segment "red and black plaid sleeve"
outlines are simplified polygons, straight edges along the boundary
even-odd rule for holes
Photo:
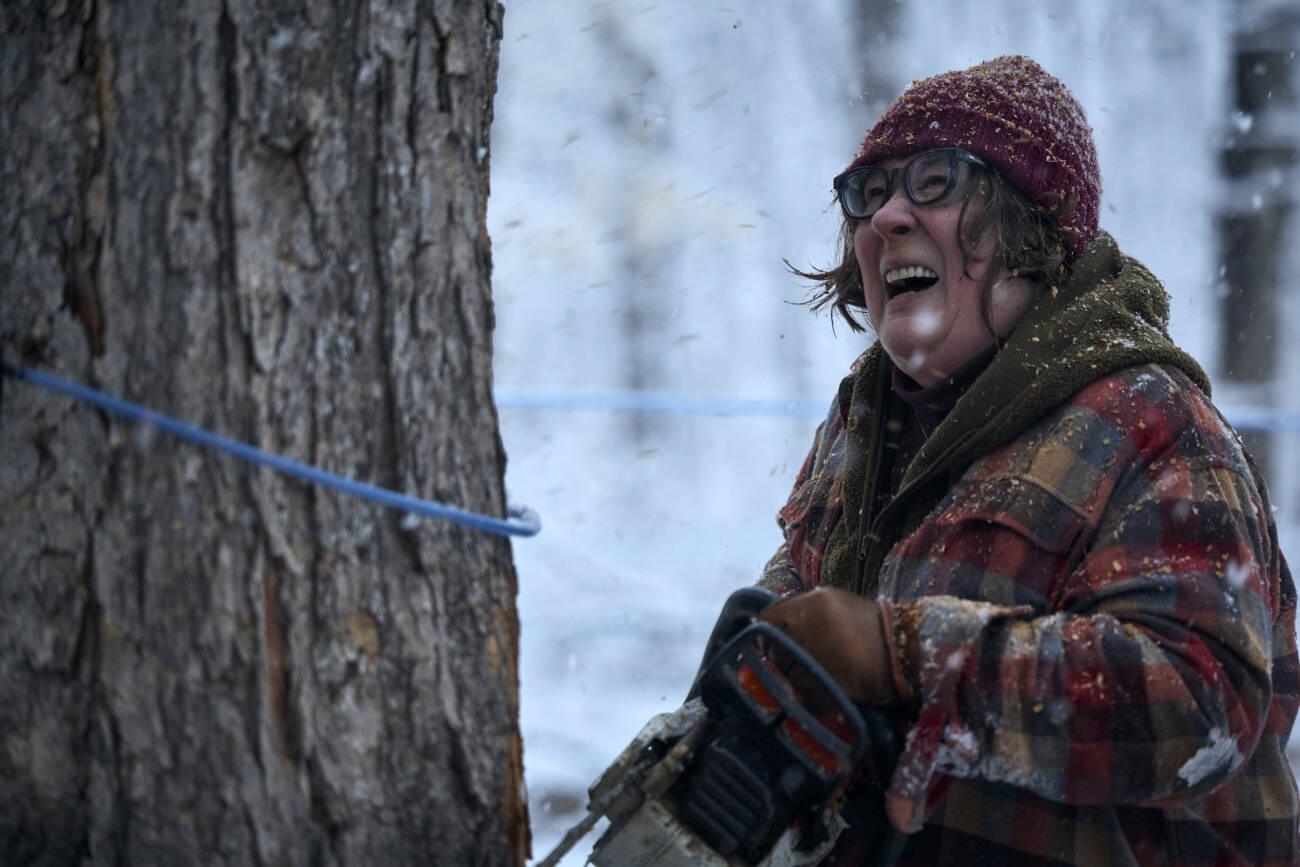
[[[892,810],[918,828],[953,777],[964,801],[962,818],[943,810],[932,821],[971,822],[984,798],[987,815],[1047,815],[1076,827],[1070,842],[1043,842],[1062,863],[1079,863],[1087,826],[1095,825],[1102,841],[1128,836],[1134,847],[1180,853],[1178,863],[1289,863],[1295,852],[1296,789],[1283,748],[1296,714],[1295,595],[1264,500],[1236,437],[1198,390],[1174,367],[1134,368],[1094,383],[1019,439],[973,465],[921,527],[893,548],[882,571],[882,592],[893,601],[894,632],[905,637],[905,665],[922,703],[889,791]],[[1006,828],[965,829],[950,839],[1005,836],[1002,851],[1035,852],[1034,836]]]

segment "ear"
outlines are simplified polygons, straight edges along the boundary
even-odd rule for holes
[[[986,323],[999,341],[1009,335],[1021,319],[1034,305],[1043,290],[1042,284],[1028,278],[1016,276],[1011,272],[1001,269],[998,278],[990,288],[987,296]]]

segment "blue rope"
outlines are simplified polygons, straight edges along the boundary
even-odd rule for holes
[[[17,366],[0,365],[0,373],[65,394],[125,418],[150,425],[185,440],[232,455],[247,462],[272,468],[285,474],[353,496],[422,516],[450,521],[474,529],[506,536],[534,536],[540,531],[540,519],[536,512],[526,507],[512,505],[508,510],[509,520],[502,520],[355,481],[298,461],[264,451],[82,385],[39,371]]]
[[[499,409],[539,411],[580,411],[643,414],[703,415],[822,419],[829,410],[829,400],[797,398],[751,399],[712,396],[646,392],[531,392],[500,389],[495,391],[495,402]],[[1224,415],[1237,431],[1300,433],[1300,413],[1256,407],[1223,408]]]
[[[529,392],[497,389],[493,397],[499,409],[590,411],[653,414],[733,416],[750,417],[821,418],[828,412],[829,400],[801,398],[754,399],[647,392],[617,392],[595,393],[561,392]]]

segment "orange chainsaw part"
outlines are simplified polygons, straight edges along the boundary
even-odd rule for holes
[[[793,744],[811,758],[824,770],[830,774],[838,775],[845,770],[840,759],[821,745],[813,735],[788,716],[782,723],[782,728]],[[765,687],[747,662],[738,669],[738,681],[763,709],[774,715],[779,711],[780,703]],[[851,746],[855,740],[853,730],[841,712],[836,711],[817,716],[818,721],[842,741]],[[776,671],[775,667],[769,663],[769,667]],[[789,684],[783,675],[782,681]]]

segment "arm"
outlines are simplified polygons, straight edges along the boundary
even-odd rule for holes
[[[785,513],[797,499],[800,491],[804,486],[813,470],[823,427],[819,425],[812,449],[805,459],[798,474],[789,500],[778,514],[777,523],[783,533],[784,541],[763,568],[757,586],[772,591],[782,598],[802,592],[805,588],[802,578],[791,554],[790,543],[793,530],[785,519]]]
[[[801,578],[790,557],[788,544],[783,544],[765,565],[756,586],[769,590],[784,598],[803,592],[804,586]]]
[[[835,482],[838,476],[838,464],[844,448],[841,403],[838,397],[832,404],[827,417],[817,428],[812,445],[799,470],[788,501],[779,512],[776,520],[785,540],[762,570],[758,585],[785,598],[816,586],[824,544],[842,510],[842,490]]]
[[[1113,486],[1091,512],[1083,502],[1086,543],[1065,573],[1050,583],[1044,606],[992,605],[944,594],[894,603],[885,630],[895,640],[904,675],[916,688],[921,706],[890,789],[891,814],[900,827],[917,828],[946,774],[1009,783],[1053,800],[1077,804],[1122,803],[1158,806],[1192,799],[1226,782],[1254,750],[1271,697],[1271,658],[1279,579],[1269,537],[1269,520],[1234,438],[1211,418],[1207,403],[1196,424],[1169,425],[1170,418],[1143,414],[1127,427],[1111,468]],[[939,560],[990,551],[981,567],[996,580],[1033,585],[1033,575],[991,575],[1001,567],[1039,565],[1036,534],[1012,520],[981,515],[955,527],[961,544],[943,547]]]

